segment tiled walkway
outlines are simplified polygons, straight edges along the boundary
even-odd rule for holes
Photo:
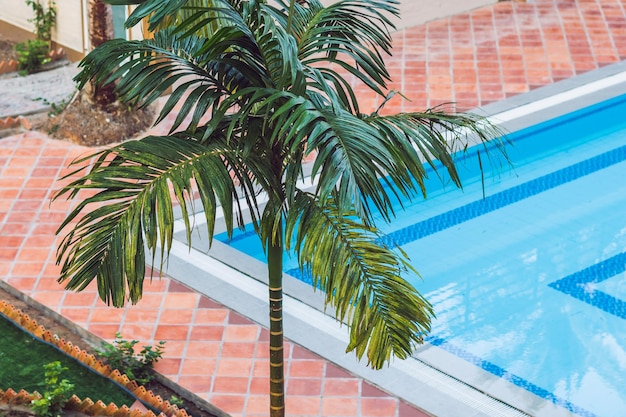
[[[146,285],[144,299],[136,306],[125,309],[108,308],[99,301],[94,287],[79,293],[64,292],[56,282],[59,270],[55,263],[55,249],[60,240],[53,234],[74,203],[63,201],[49,202],[71,160],[89,149],[47,138],[43,133],[30,132],[0,140],[0,278],[100,337],[111,339],[118,330],[127,338],[138,338],[144,343],[166,340],[166,357],[156,366],[160,372],[234,416],[267,416],[268,388],[267,331],[249,320],[167,278]],[[626,6],[620,0],[537,0],[529,3],[507,2],[405,30],[394,35],[394,56],[388,60],[396,88],[414,101],[403,102],[396,97],[388,103],[388,110],[416,110],[454,100],[459,109],[465,110],[509,97],[626,58]],[[287,351],[287,406],[289,416],[421,416],[425,414],[298,346],[289,343]],[[378,104],[366,94],[362,94],[362,111],[373,111]]]

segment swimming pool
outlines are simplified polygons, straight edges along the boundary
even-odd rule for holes
[[[515,145],[508,150],[515,169],[495,172],[487,176],[484,199],[479,175],[471,164],[464,165],[464,192],[430,183],[428,200],[413,202],[385,230],[388,239],[407,251],[424,280],[407,276],[433,304],[437,315],[428,342],[577,415],[605,417],[623,416],[626,410],[626,336],[624,332],[626,312],[626,283],[624,272],[626,261],[626,175],[626,95],[511,134]],[[235,235],[232,246],[257,259],[264,258],[259,243],[253,235]],[[298,278],[295,259],[285,259],[285,269]]]

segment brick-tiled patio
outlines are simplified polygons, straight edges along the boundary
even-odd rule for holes
[[[71,160],[89,150],[69,143],[50,139],[44,133],[29,132],[0,140],[0,278],[100,337],[111,339],[118,330],[127,338],[136,338],[147,344],[166,339],[166,356],[156,367],[165,375],[234,416],[267,416],[268,402],[267,331],[253,322],[168,278],[154,281],[146,286],[144,298],[136,307],[118,310],[104,306],[93,287],[78,294],[65,292],[56,282],[59,270],[55,263],[55,250],[60,240],[53,234],[75,202],[49,200]],[[394,33],[394,57],[387,59],[395,84],[390,87],[400,90],[414,101],[407,102],[395,97],[388,103],[387,111],[417,110],[454,100],[458,109],[466,110],[531,90],[626,58],[626,6],[619,0],[538,0],[528,3],[506,2]],[[424,416],[421,412],[297,345],[287,344],[287,406],[289,416]],[[362,91],[361,111],[373,111],[380,102]]]

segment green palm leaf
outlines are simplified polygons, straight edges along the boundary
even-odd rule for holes
[[[350,329],[350,343],[346,351],[355,350],[358,359],[366,353],[368,364],[377,369],[382,367],[394,355],[400,358],[409,357],[415,344],[423,342],[423,335],[430,330],[430,318],[434,316],[431,306],[414,287],[401,277],[402,273],[412,269],[404,253],[394,251],[380,244],[378,229],[361,222],[357,212],[339,207],[332,198],[321,203],[314,194],[299,192],[286,220],[286,243],[296,251],[301,270],[311,273],[314,287],[322,289],[325,293],[326,303],[334,307],[339,320],[347,319]]]
[[[67,194],[74,196],[82,189],[99,190],[96,194],[82,201],[61,225],[59,231],[77,219],[76,224],[60,244],[57,260],[63,263],[60,281],[68,280],[67,289],[83,289],[94,279],[98,279],[102,299],[116,306],[122,306],[128,297],[134,304],[140,299],[145,270],[144,242],[154,255],[158,245],[162,255],[172,246],[174,218],[172,208],[174,198],[181,208],[189,239],[192,228],[189,219],[194,204],[193,195],[197,190],[204,210],[209,237],[213,235],[218,205],[222,208],[227,229],[233,231],[233,213],[236,208],[238,222],[242,221],[239,208],[232,206],[239,197],[233,176],[237,178],[242,192],[249,198],[252,192],[250,183],[245,176],[233,175],[233,168],[228,162],[232,155],[215,145],[205,146],[195,141],[174,137],[157,137],[151,136],[139,141],[128,142],[97,154],[97,161],[85,176],[69,184],[56,194],[55,199]],[[80,216],[88,206],[97,206]],[[85,163],[86,158],[76,163]]]
[[[101,298],[117,306],[140,300],[145,270],[145,244],[154,259],[159,249],[162,268],[173,241],[173,204],[179,204],[190,245],[194,226],[189,218],[199,203],[205,214],[209,241],[213,235],[218,207],[224,211],[227,232],[243,221],[242,209],[250,209],[253,225],[267,253],[270,301],[272,415],[283,416],[282,332],[282,254],[285,246],[296,251],[301,269],[309,272],[340,320],[350,325],[350,349],[377,369],[394,356],[406,358],[429,330],[433,307],[402,276],[413,268],[401,249],[385,247],[373,219],[376,212],[387,222],[404,199],[426,196],[425,179],[430,171],[461,186],[455,153],[477,142],[477,156],[497,154],[492,163],[506,163],[505,142],[494,128],[471,114],[449,115],[443,108],[381,117],[379,110],[364,115],[351,82],[358,80],[383,99],[382,109],[393,94],[386,91],[390,79],[382,56],[391,54],[390,17],[398,15],[396,0],[341,0],[325,8],[318,0],[173,0],[110,0],[118,4],[139,4],[127,22],[130,27],[147,18],[155,39],[139,41],[115,40],[96,49],[81,62],[80,87],[92,80],[97,84],[114,83],[121,99],[135,106],[147,106],[172,88],[156,122],[178,111],[169,135],[124,143],[79,161],[82,165],[94,157],[96,161],[89,169],[79,168],[71,175],[84,174],[54,196],[78,197],[84,188],[92,193],[72,211],[58,231],[71,228],[58,247],[57,262],[62,264],[61,280],[71,289],[81,290],[96,279]],[[304,158],[316,157],[310,168],[315,181],[310,192],[303,192]]]

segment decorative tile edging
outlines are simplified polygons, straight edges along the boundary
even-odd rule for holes
[[[99,400],[95,402],[88,398],[84,400],[80,399],[74,394],[65,405],[64,410],[69,411],[78,412],[90,416],[128,417],[156,417],[154,413],[150,411],[144,412],[137,409],[130,409],[125,405],[118,407],[111,402],[108,406]],[[37,394],[32,394],[24,390],[17,392],[10,388],[5,391],[0,389],[0,404],[5,404],[17,406],[29,406],[32,400],[39,398]]]
[[[185,410],[181,409],[156,395],[125,375],[99,360],[93,355],[52,333],[20,310],[0,299],[0,313],[34,336],[55,346],[63,352],[81,362],[93,370],[126,388],[139,400],[159,411],[163,415],[170,417],[190,417]],[[95,402],[89,398],[82,400],[73,395],[66,406],[68,410],[77,411],[91,416],[102,415],[113,417],[156,417],[152,411],[131,410],[126,405],[119,408],[114,404],[107,405],[99,400]],[[5,403],[19,405],[28,405],[36,396],[23,390],[16,392],[11,389],[4,391],[0,390],[0,403]]]
[[[0,61],[0,75],[8,73],[17,71],[18,67],[18,61],[13,59],[8,60],[4,60]],[[50,58],[51,62],[58,61],[66,58],[66,54],[65,50],[61,47],[57,48],[48,52],[47,57]]]
[[[6,60],[0,61],[0,75],[3,74],[12,72],[17,71],[18,66],[18,62],[16,60],[10,59],[11,60]]]

